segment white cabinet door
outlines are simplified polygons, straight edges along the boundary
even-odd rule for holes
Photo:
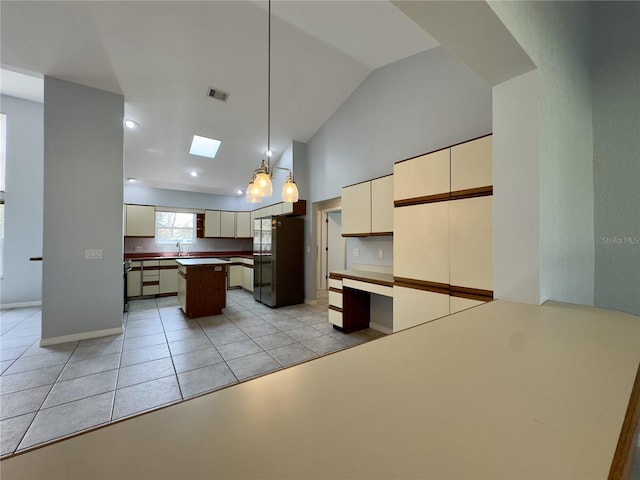
[[[178,269],[175,260],[161,260],[159,265],[161,268],[159,272],[159,294],[172,293],[176,293],[178,289]]]
[[[243,280],[243,271],[244,267],[240,265],[230,265],[228,272],[229,277],[228,284],[229,287],[238,287],[242,286]]]
[[[236,212],[222,211],[221,214],[221,229],[220,236],[224,238],[235,238],[236,234],[235,230],[236,220]]]
[[[432,203],[396,208],[394,212],[394,240],[393,244],[394,260],[394,276],[399,277],[449,284],[449,201]]]
[[[492,136],[488,136],[458,145],[451,148],[451,191],[465,190],[479,187],[490,186],[493,184],[492,175]]]
[[[150,237],[155,237],[155,206],[135,205],[126,205],[125,212],[126,217],[125,236]]]
[[[393,331],[395,332],[445,316],[449,314],[449,295],[404,287],[393,286]]]
[[[248,266],[244,266],[243,268],[242,266],[242,286],[245,290],[252,291],[253,291],[253,268],[252,268]]]
[[[293,205],[295,204],[288,202],[283,202],[282,205],[282,214],[286,215],[289,214],[293,213]]]
[[[450,201],[450,270],[451,274],[450,281],[451,285],[485,290],[493,290],[493,272],[492,201],[490,196]]]
[[[371,233],[389,233],[393,232],[393,213],[394,209],[393,194],[393,175],[380,178],[371,181]]]
[[[221,237],[221,212],[219,211],[205,210],[205,237]]]
[[[365,236],[371,234],[371,181],[358,184],[342,188],[342,235],[361,235]]]
[[[274,204],[272,207],[272,215],[276,215],[278,216],[283,214],[283,204],[281,201],[280,203]]]
[[[394,181],[394,200],[417,198],[434,195],[448,193],[450,190],[450,149],[445,149],[440,151],[425,155],[401,162],[395,164],[393,177]]]
[[[251,217],[250,212],[237,212],[236,221],[236,238],[252,238],[251,225]]]

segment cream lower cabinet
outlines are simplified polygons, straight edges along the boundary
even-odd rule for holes
[[[178,288],[178,266],[175,260],[161,260],[159,263],[160,268],[159,273],[159,294],[172,294],[177,292]]]
[[[423,290],[397,286],[393,286],[393,331],[395,332],[445,316],[450,313],[450,298],[448,294],[437,293]]]
[[[228,269],[228,287],[231,288],[237,287],[241,287],[243,282],[243,271],[244,267],[241,265],[231,265]]]
[[[252,292],[254,288],[254,280],[253,276],[254,272],[252,266],[248,265],[242,266],[242,287],[246,290]]]
[[[343,279],[329,278],[329,302],[328,319],[329,323],[341,328],[343,327],[343,319],[342,308],[343,304],[342,297]]]
[[[144,260],[142,263],[142,295],[155,295],[159,293],[159,260]]]
[[[449,284],[449,202],[437,202],[425,204],[395,208],[394,213],[394,240],[393,244],[394,260],[394,276],[398,277],[445,284]]]
[[[450,201],[450,283],[453,289],[456,286],[490,291],[493,290],[493,247],[492,224],[492,196],[474,198]]]

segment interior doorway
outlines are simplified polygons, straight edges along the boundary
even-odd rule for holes
[[[341,209],[322,210],[321,221],[321,225],[319,231],[321,239],[320,244],[320,264],[321,268],[320,275],[320,290],[328,290],[328,278],[329,272],[339,270],[344,270],[346,266],[346,240],[342,236],[342,230],[341,226],[342,220]]]

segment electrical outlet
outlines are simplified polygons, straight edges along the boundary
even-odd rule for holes
[[[353,257],[359,257],[360,253],[359,248],[355,247],[353,249]]]
[[[384,250],[382,249],[378,249],[378,258],[383,259],[384,257]]]
[[[85,259],[92,259],[90,260],[97,259],[102,259],[102,253],[103,253],[102,249],[86,249],[85,252]]]

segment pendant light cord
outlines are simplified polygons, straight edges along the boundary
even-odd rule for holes
[[[268,120],[267,129],[268,127],[267,137],[268,135],[267,151],[270,152],[271,151],[270,144],[270,119],[271,91],[270,87],[271,81],[271,0],[269,0],[268,3],[268,106],[267,110]],[[270,165],[270,158],[268,154],[267,159]]]

